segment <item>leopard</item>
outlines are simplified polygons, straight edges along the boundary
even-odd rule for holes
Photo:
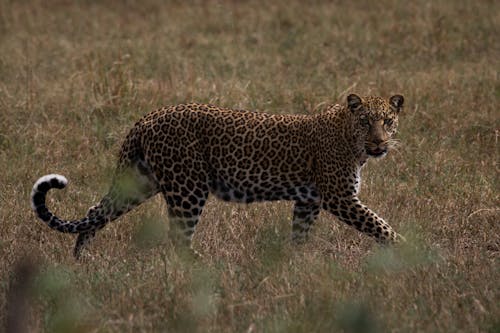
[[[35,182],[31,194],[31,206],[37,217],[51,228],[64,233],[77,234],[73,255],[77,260],[100,229],[160,192],[165,201],[170,228],[169,234],[172,239],[191,248],[192,238],[209,195],[228,202],[249,203],[267,201],[293,201],[293,216],[291,220],[291,241],[300,244],[307,240],[312,226],[322,210],[328,212],[338,220],[373,238],[380,244],[395,244],[405,239],[360,200],[361,170],[369,158],[382,158],[398,143],[393,138],[397,131],[399,115],[403,108],[404,96],[397,94],[389,98],[349,94],[342,104],[330,104],[318,112],[285,114],[233,109],[206,104],[190,103],[162,107],[142,117],[127,134],[119,152],[118,163],[112,176],[110,189],[95,206],[90,207],[84,217],[74,220],[61,219],[49,210],[46,204],[46,195],[52,188],[63,189],[69,183],[64,176],[57,174],[46,174]]]

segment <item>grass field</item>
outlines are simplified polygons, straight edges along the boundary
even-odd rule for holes
[[[500,3],[496,1],[311,1],[206,1],[5,1],[0,1],[0,273],[0,320],[12,331],[95,332],[500,332],[500,181],[499,177],[500,93]],[[107,190],[121,141],[131,125],[144,114],[160,106],[189,101],[208,102],[224,106],[278,113],[313,113],[328,103],[343,102],[348,93],[387,95],[403,93],[407,106],[401,115],[398,137],[403,144],[383,160],[370,161],[364,170],[361,198],[410,241],[393,249],[379,248],[373,241],[322,212],[308,243],[297,248],[288,243],[292,205],[287,202],[240,205],[209,199],[193,243],[204,259],[193,262],[174,249],[165,235],[168,225],[165,205],[159,196],[102,230],[80,264],[71,257],[74,237],[52,231],[35,219],[29,205],[30,188],[39,176],[57,171],[71,181],[67,190],[50,192],[47,204],[62,218],[80,218]]]

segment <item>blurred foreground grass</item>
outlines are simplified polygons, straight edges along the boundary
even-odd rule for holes
[[[437,332],[498,332],[500,328],[499,255],[500,247],[499,168],[499,103],[500,5],[493,1],[377,1],[316,1],[307,5],[301,1],[247,2],[217,1],[165,2],[151,0],[138,2],[52,1],[0,2],[0,202],[0,320],[30,331],[73,332],[96,331],[307,332],[311,331],[378,332],[422,331]],[[134,121],[147,112],[162,105],[188,101],[208,102],[231,107],[281,113],[311,113],[330,103],[342,101],[349,92],[384,95],[403,93],[407,106],[400,120],[400,148],[383,160],[370,162],[364,170],[361,198],[409,239],[408,244],[392,249],[380,249],[371,240],[322,213],[309,242],[297,248],[289,245],[291,203],[268,203],[245,206],[209,200],[193,243],[204,258],[194,261],[177,252],[166,237],[168,226],[164,203],[157,197],[103,230],[81,264],[71,258],[72,238],[49,230],[32,215],[27,198],[37,177],[53,171],[66,175],[71,183],[66,191],[49,193],[48,203],[63,219],[81,216],[107,189],[121,140]]]

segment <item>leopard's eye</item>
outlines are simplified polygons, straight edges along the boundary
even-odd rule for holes
[[[384,123],[386,126],[391,126],[393,124],[393,120],[391,119],[386,119],[385,118]]]

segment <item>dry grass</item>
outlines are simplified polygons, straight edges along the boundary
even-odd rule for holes
[[[66,332],[73,331],[325,332],[329,331],[362,332],[500,332],[500,282],[499,131],[500,5],[495,1],[322,1],[307,6],[301,1],[248,2],[224,1],[195,2],[127,1],[127,7],[116,1],[9,1],[0,2],[0,316],[14,330]],[[167,226],[164,202],[156,198],[102,231],[82,264],[71,258],[72,237],[51,231],[32,216],[28,199],[33,182],[44,173],[57,172],[66,175],[71,183],[67,190],[50,192],[48,204],[63,218],[79,217],[106,192],[121,139],[136,119],[158,106],[185,101],[210,102],[226,106],[286,113],[310,113],[323,104],[342,100],[348,92],[386,95],[404,93],[407,105],[400,123],[400,148],[382,161],[370,162],[365,169],[361,198],[410,239],[409,244],[392,250],[379,249],[372,241],[323,214],[317,224],[311,242],[299,248],[288,244],[292,206],[285,202],[243,206],[210,199],[193,244],[205,258],[193,263],[174,250],[164,236]]]

